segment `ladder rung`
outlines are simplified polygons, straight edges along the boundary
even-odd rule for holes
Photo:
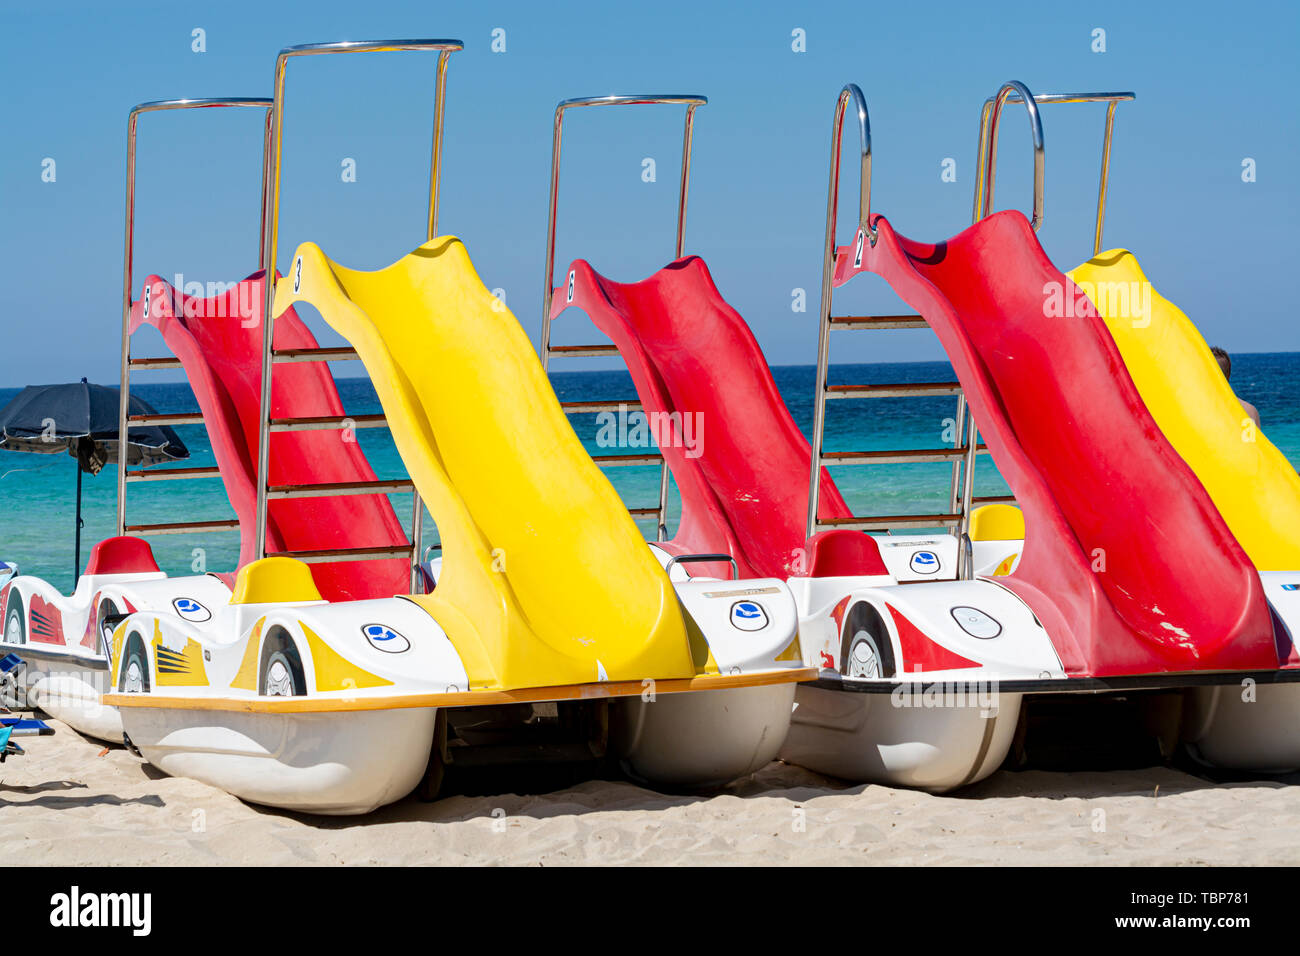
[[[385,427],[387,423],[386,416],[382,414],[366,414],[349,416],[328,416],[285,418],[275,418],[270,421],[270,432],[292,432],[321,430],[342,429],[346,427],[363,428]]]
[[[127,471],[126,476],[129,482],[142,482],[193,479],[219,477],[221,472],[217,466],[205,467],[173,468],[153,471],[141,470]]]
[[[267,489],[267,500],[278,500],[370,494],[383,494],[410,491],[415,487],[410,479],[401,480],[385,480],[323,483],[273,486]]]
[[[171,357],[145,357],[129,359],[128,368],[142,370],[152,370],[179,369],[183,368],[183,363],[179,358]]]
[[[636,411],[643,409],[640,401],[634,400],[584,401],[577,401],[561,402],[561,408],[567,414],[587,414],[603,412]]]
[[[612,356],[619,354],[617,346],[611,345],[590,345],[550,346],[548,350],[549,354],[564,357],[589,357]]]
[[[657,465],[662,463],[663,459],[660,454],[646,454],[606,455],[591,456],[597,465],[604,467],[637,466],[642,465]]]
[[[831,519],[822,519],[817,522],[817,530],[844,529],[866,531],[877,531],[898,528],[924,528],[953,524],[959,521],[961,516],[953,513],[939,514],[855,516]]]
[[[184,534],[216,532],[221,531],[238,530],[240,522],[236,519],[226,520],[187,522],[135,525],[129,525],[124,528],[125,534],[144,535]]]
[[[277,349],[272,352],[274,364],[355,360],[359,359],[355,349],[349,346],[329,347],[286,349]]]
[[[629,508],[628,513],[635,518],[640,517],[658,517],[661,510],[657,507]]]
[[[972,499],[972,505],[1000,504],[1016,504],[1016,499],[1014,495],[997,495],[993,496],[974,496]]]
[[[918,315],[885,315],[881,316],[830,316],[829,323],[832,329],[849,330],[870,330],[926,328],[927,324],[924,318]]]
[[[381,560],[413,557],[413,545],[372,548],[354,548],[272,552],[268,554],[293,558],[308,564],[317,564],[356,561]]]
[[[828,465],[872,464],[901,464],[954,461],[962,459],[966,453],[965,445],[953,448],[825,452],[821,456],[822,463]],[[987,447],[981,443],[976,448],[977,453],[986,453]]]
[[[132,415],[128,417],[128,425],[186,425],[203,423],[203,414],[197,413],[156,413]]]
[[[960,382],[917,382],[915,383],[890,383],[859,385],[844,385],[826,386],[826,399],[890,398],[903,397],[957,395],[961,393]]]

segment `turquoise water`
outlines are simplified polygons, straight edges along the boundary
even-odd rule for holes
[[[69,456],[0,452],[0,489],[5,501],[0,557],[67,590],[73,586],[75,464]],[[954,398],[841,401],[829,403],[825,446],[829,450],[936,447],[945,443],[944,430],[955,411]],[[895,514],[945,510],[951,466],[941,464],[837,467],[831,471],[854,511]],[[1300,353],[1242,354],[1233,359],[1234,384],[1240,396],[1258,406],[1266,435],[1295,463],[1300,463],[1300,400],[1292,387],[1300,376]],[[126,518],[129,524],[233,518],[219,479],[131,484]],[[150,539],[161,567],[170,574],[232,570],[238,555],[238,536],[234,532],[188,536],[161,536]],[[93,543],[115,532],[115,465],[94,476],[83,476],[83,566]],[[945,362],[840,365],[832,368],[832,384],[951,380],[952,372]],[[622,370],[552,373],[552,381],[561,400],[632,399],[635,394],[628,375]],[[775,367],[774,379],[804,434],[811,430],[814,369],[810,366]],[[630,507],[652,507],[658,502],[658,467],[611,468],[605,473]],[[405,470],[385,430],[359,430],[356,436],[379,477],[405,477]],[[132,390],[162,411],[198,411],[187,384],[138,384]],[[368,379],[339,379],[340,394],[349,415],[381,411]],[[215,465],[203,426],[177,427],[193,456],[184,466]],[[976,470],[976,494],[1005,494],[1007,489],[987,455]],[[598,447],[596,415],[574,416],[574,428],[593,454],[638,450]],[[410,526],[410,495],[393,495],[394,506],[405,525]],[[676,527],[680,504],[673,488],[670,497],[669,533]],[[426,517],[426,542],[436,542],[436,530]],[[0,407],[19,391],[0,388]],[[652,521],[640,524],[648,537],[655,535]]]

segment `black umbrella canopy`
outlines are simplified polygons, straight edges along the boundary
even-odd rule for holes
[[[84,379],[76,384],[27,386],[0,411],[0,449],[36,453],[57,453],[65,451],[77,459],[82,470],[94,474],[105,464],[119,461],[119,388],[87,383]],[[189,451],[172,428],[164,426],[131,426],[128,430],[127,464],[144,466],[189,458]],[[155,409],[137,396],[131,395],[128,414],[154,414]]]

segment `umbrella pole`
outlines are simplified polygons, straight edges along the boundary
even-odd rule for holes
[[[77,473],[76,488],[76,515],[75,538],[75,558],[73,582],[74,590],[80,575],[80,561],[82,514],[82,472],[79,460],[75,460]]]

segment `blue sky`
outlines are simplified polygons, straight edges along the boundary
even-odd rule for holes
[[[328,40],[443,36],[466,42],[449,69],[441,227],[464,238],[488,287],[505,289],[509,305],[535,340],[539,324],[552,110],[562,98],[613,92],[700,92],[711,99],[698,113],[687,250],[705,257],[723,294],[747,317],[774,365],[813,361],[831,110],[840,86],[854,80],[868,96],[875,142],[874,208],[915,239],[944,239],[969,223],[978,109],[1003,80],[1018,78],[1036,92],[1131,89],[1139,96],[1117,116],[1106,239],[1134,250],[1162,294],[1183,306],[1211,340],[1235,351],[1300,350],[1300,329],[1288,300],[1300,188],[1296,173],[1297,125],[1290,98],[1300,74],[1293,48],[1300,19],[1293,5],[1112,3],[1037,5],[994,14],[988,4],[747,4],[707,4],[315,2],[127,3],[5,2],[0,5],[5,146],[0,152],[0,248],[7,344],[0,352],[0,386],[73,379],[117,379],[126,114],[135,102],[180,96],[269,95],[275,52],[285,45]],[[433,55],[342,56],[293,64],[289,78],[280,263],[307,238],[347,265],[376,269],[422,241]],[[136,275],[181,273],[200,281],[236,279],[255,269],[260,125],[250,113],[147,116],[141,127]],[[671,258],[681,110],[643,107],[576,113],[566,129],[557,265],[581,255],[614,279],[640,279]],[[1103,113],[1099,105],[1046,109],[1047,215],[1041,238],[1057,265],[1067,270],[1089,254]],[[852,337],[837,349],[839,359],[904,360],[939,357],[928,331]],[[1005,122],[997,204],[1025,203],[1031,154],[1021,112]],[[839,299],[841,310],[893,308],[889,290],[860,279]],[[857,185],[845,182],[843,239],[850,230]],[[809,312],[790,311],[794,288],[807,289]],[[956,159],[957,183],[940,181],[943,159]],[[356,160],[357,182],[341,181],[342,159]],[[563,342],[589,338],[575,324],[556,333]],[[657,160],[657,182],[641,181],[646,156]],[[491,52],[492,30],[505,29],[506,53]],[[1092,30],[1106,30],[1106,53],[1092,53]],[[193,28],[206,31],[206,53],[191,51]],[[1257,182],[1241,182],[1245,157],[1256,161]],[[806,31],[806,53],[790,49],[795,28]],[[56,160],[56,182],[41,181],[45,158]],[[137,354],[161,354],[142,334]]]

